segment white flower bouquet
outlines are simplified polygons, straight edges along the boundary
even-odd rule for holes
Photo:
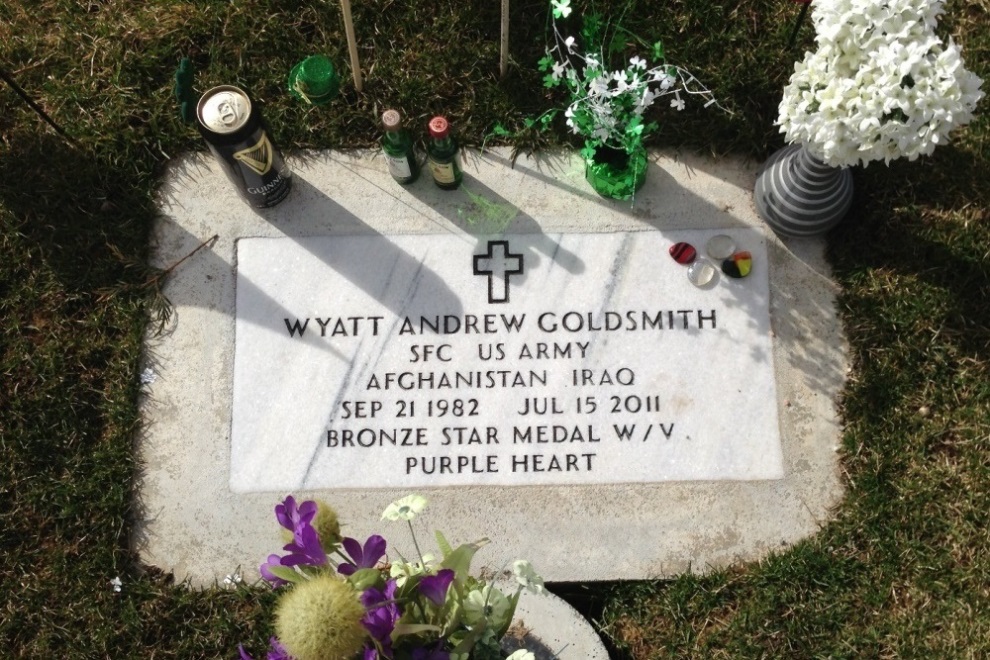
[[[818,48],[796,64],[779,107],[778,125],[789,143],[802,143],[812,155],[832,166],[845,166],[906,157],[911,160],[931,153],[937,145],[947,143],[950,131],[971,121],[976,104],[983,96],[980,78],[965,69],[958,46],[950,40],[947,46],[934,32],[943,4],[940,0],[832,0],[813,3],[812,14]]]
[[[469,575],[471,560],[487,539],[452,548],[438,530],[435,535],[440,557],[421,552],[411,521],[427,505],[424,497],[411,495],[387,506],[381,519],[407,522],[418,557],[410,559],[387,553],[387,541],[376,533],[363,542],[342,536],[336,512],[322,501],[297,502],[291,495],[275,508],[275,516],[283,530],[286,555],[271,554],[260,568],[261,576],[281,593],[275,612],[275,637],[271,638],[267,658],[274,660],[534,660],[534,654],[522,648],[506,656],[499,643],[510,627],[522,590],[543,593],[543,582],[527,560],[516,560],[511,567],[517,584],[514,594],[505,594],[492,583]],[[240,647],[241,660],[251,660],[249,653]]]

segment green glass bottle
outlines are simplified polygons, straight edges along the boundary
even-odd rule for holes
[[[450,134],[449,122],[442,116],[435,116],[429,123],[430,140],[427,146],[428,162],[435,184],[442,189],[449,190],[455,189],[462,183],[463,175],[458,160],[458,147],[456,142]]]
[[[409,184],[416,180],[419,174],[419,166],[416,159],[412,141],[407,131],[402,128],[401,114],[392,108],[383,112],[382,121],[385,131],[381,144],[389,172],[394,179],[401,184]]]

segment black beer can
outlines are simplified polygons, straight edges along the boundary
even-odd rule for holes
[[[198,127],[208,146],[240,193],[250,205],[259,208],[273,207],[286,198],[291,188],[292,175],[282,156],[270,139],[259,110],[244,91],[232,85],[222,85],[211,89],[202,96],[197,105]]]

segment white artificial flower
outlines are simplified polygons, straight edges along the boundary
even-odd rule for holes
[[[630,66],[644,71],[647,67],[647,62],[638,56],[635,56],[630,59]]]
[[[492,626],[496,629],[507,623],[510,615],[511,605],[507,597],[501,591],[488,584],[483,589],[471,591],[464,600],[463,605],[464,620],[470,625],[475,626],[487,621],[487,625]]]
[[[559,80],[564,74],[566,68],[564,64],[558,62],[553,65],[552,70],[552,76],[554,80]]]
[[[399,587],[403,586],[407,578],[416,576],[430,571],[431,566],[435,563],[436,557],[430,554],[423,555],[423,562],[412,562],[396,561],[391,563],[389,567],[389,576],[397,580],[396,582]]]
[[[114,592],[119,594],[122,590],[122,582],[119,576],[117,576],[111,580],[110,583]]]
[[[813,4],[812,14],[818,49],[797,63],[782,98],[777,123],[789,142],[803,144],[814,154],[832,166],[844,166],[905,157],[910,160],[932,153],[936,145],[947,143],[950,131],[971,121],[976,104],[982,98],[981,79],[964,68],[958,46],[950,39],[946,46],[934,31],[944,3],[939,0],[888,0],[882,4],[870,0],[837,0]]]
[[[581,131],[581,129],[574,120],[574,111],[573,105],[568,107],[565,111],[566,123],[572,130],[573,134],[579,134]]]
[[[543,593],[544,589],[544,579],[536,573],[531,563],[526,560],[518,560],[513,563],[513,571],[517,583],[531,592],[537,594]]]
[[[617,84],[615,91],[616,95],[624,93],[630,89],[630,80],[626,71],[623,70],[614,72],[612,76],[613,80],[615,80]]]
[[[570,15],[572,9],[570,6],[570,0],[550,0],[554,10],[554,15],[565,18]]]
[[[653,102],[657,96],[647,87],[643,87],[643,93],[637,101],[635,110],[636,114],[642,114]]]
[[[410,521],[425,508],[427,501],[425,498],[419,495],[413,494],[392,503],[386,508],[382,515],[382,520],[386,520],[394,521],[403,520]]]
[[[575,38],[571,36],[566,38],[564,44],[570,54],[575,54],[574,47],[575,42]]]
[[[506,660],[536,660],[536,657],[534,653],[525,649],[518,649],[507,657]]]
[[[671,100],[670,105],[671,107],[675,108],[679,111],[683,110],[685,106],[685,102],[680,98],[679,93],[675,93],[675,99]]]
[[[660,90],[666,91],[677,81],[663,68],[658,68],[653,70],[651,80],[660,84]]]
[[[589,95],[594,96],[598,96],[607,95],[609,92],[609,79],[599,76],[590,81],[588,88]]]

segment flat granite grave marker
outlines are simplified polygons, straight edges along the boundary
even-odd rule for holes
[[[152,265],[167,268],[215,234],[220,238],[173,270],[165,290],[176,311],[163,333],[148,332],[136,532],[132,541],[146,562],[201,585],[236,571],[255,577],[257,564],[281,545],[272,525],[272,507],[286,495],[323,498],[337,507],[349,536],[386,535],[406,555],[402,532],[378,520],[386,504],[415,490],[431,501],[417,522],[458,542],[491,537],[476,565],[496,572],[518,557],[529,558],[549,582],[647,578],[750,560],[815,532],[841,495],[834,450],[840,433],[834,402],[846,372],[845,353],[821,239],[781,240],[764,229],[751,204],[755,165],[687,156],[653,155],[646,183],[633,205],[601,199],[587,188],[577,156],[510,159],[506,151],[467,154],[463,189],[444,193],[427,181],[397,187],[376,153],[297,154],[289,159],[297,175],[289,200],[261,213],[244,206],[209,157],[192,155],[174,162],[164,181]],[[753,256],[753,271],[741,280],[720,275],[699,289],[667,249],[687,241],[704,257],[707,240],[722,233]]]

